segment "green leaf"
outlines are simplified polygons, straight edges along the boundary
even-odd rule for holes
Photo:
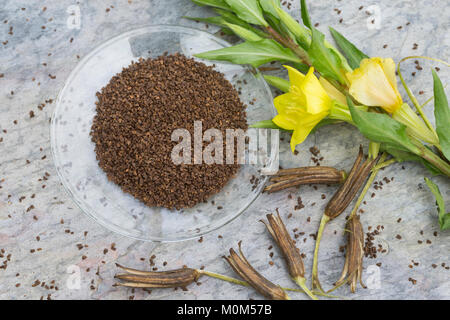
[[[343,66],[341,58],[335,51],[330,48],[327,48],[324,41],[325,37],[323,33],[312,27],[312,41],[310,46],[307,51],[309,56],[312,61],[313,66],[326,78],[331,78],[338,81],[342,84],[346,83],[342,70]]]
[[[276,17],[269,13],[266,13],[265,16],[267,22],[268,20],[269,25],[280,34],[283,34],[283,29],[280,20]]]
[[[359,110],[355,108],[353,103],[347,95],[347,100],[353,121],[364,136],[370,140],[375,142],[384,143],[390,146],[403,151],[410,151],[414,153],[418,152],[417,147],[413,145],[406,133],[406,126],[389,117],[387,114],[381,114]]]
[[[290,85],[289,81],[276,76],[264,75],[264,78],[268,84],[282,91],[283,92],[289,92]]]
[[[234,32],[233,32],[229,29],[224,27],[220,29],[220,32],[224,34],[225,35],[231,36],[235,35]]]
[[[264,12],[271,14],[273,17],[278,18],[278,15],[276,9],[281,7],[280,2],[279,0],[259,0],[259,2]]]
[[[215,8],[217,9],[214,9],[215,12],[222,16],[223,19],[228,22],[233,24],[238,25],[245,28],[250,28],[251,26],[246,22],[239,18],[232,12],[226,10]]]
[[[423,178],[431,191],[434,195],[436,199],[437,208],[439,215],[439,222],[441,230],[449,229],[450,227],[450,213],[446,213],[445,208],[445,203],[443,198],[437,185],[427,178]]]
[[[238,25],[233,24],[229,23],[225,23],[226,26],[230,29],[238,36],[244,40],[251,41],[258,41],[264,39],[260,37],[260,36],[253,32],[249,30]]]
[[[346,58],[351,68],[355,69],[359,67],[361,60],[365,58],[370,58],[362,52],[354,45],[349,41],[340,33],[331,27],[329,27],[331,33],[338,46]]]
[[[435,108],[434,110],[436,122],[436,131],[439,138],[439,143],[442,148],[442,151],[445,157],[450,161],[450,111],[447,98],[441,81],[438,76],[436,72],[432,69],[434,84]]]
[[[283,47],[275,41],[271,39],[265,39],[253,42],[249,41],[234,46],[202,53],[195,55],[196,57],[204,59],[226,61],[238,64],[249,64],[255,67],[257,67],[263,64],[273,61],[287,61],[300,62],[299,58],[289,49]]]
[[[193,0],[191,1],[200,6],[210,6],[223,9],[230,10],[230,8],[226,3],[224,0]]]
[[[304,25],[310,29],[312,29],[312,26],[306,3],[306,1],[305,0],[301,0],[301,14],[302,20]]]
[[[231,7],[238,17],[247,22],[253,24],[257,25],[268,26],[268,25],[263,16],[262,10],[257,0],[225,0],[227,4]]]
[[[307,74],[310,68],[311,67],[306,64],[302,63],[296,63],[290,62],[292,63],[288,63],[303,74]]]
[[[394,147],[385,144],[381,144],[380,150],[381,148],[381,150],[386,152],[393,156],[396,160],[398,162],[404,162],[411,161],[421,163],[433,176],[442,175],[444,174],[437,168],[421,157],[409,152],[397,149]]]
[[[226,10],[218,9],[214,9],[214,11],[222,16],[225,21],[242,27],[247,29],[257,34],[262,38],[263,38],[267,37],[266,33],[263,32],[263,31],[253,27],[249,24],[235,15],[234,13]]]
[[[286,131],[286,130],[278,126],[271,120],[263,120],[250,125],[250,128],[262,128],[273,129],[277,129],[281,130]]]
[[[183,16],[183,18],[195,21],[199,21],[202,22],[216,25],[224,27],[226,27],[226,21],[220,16],[209,17],[205,18],[199,17],[193,17]]]
[[[289,31],[293,34],[300,45],[305,49],[309,48],[311,42],[309,34],[307,29],[300,25],[290,14],[285,11],[280,7],[275,9],[281,21],[288,31]]]

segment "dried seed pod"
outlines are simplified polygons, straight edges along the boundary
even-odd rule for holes
[[[363,158],[363,153],[362,146],[360,146],[359,153],[347,178],[326,206],[324,214],[322,217],[318,231],[314,254],[312,277],[313,288],[317,288],[323,292],[318,276],[318,256],[320,243],[326,224],[331,220],[339,216],[348,206],[358,192],[370,173],[372,168],[378,160],[378,158],[371,160],[367,160],[361,165]]]
[[[298,168],[280,170],[277,174],[269,180],[274,183],[266,187],[264,191],[271,193],[291,187],[300,185],[311,184],[334,184],[341,183],[346,180],[346,175],[345,171],[340,171],[331,167],[304,167]]]
[[[262,221],[282,252],[288,266],[289,273],[292,278],[312,299],[317,300],[317,296],[316,298],[305,285],[305,271],[303,261],[299,250],[290,236],[278,212],[277,215],[270,214],[266,215],[268,221],[268,225],[265,221],[261,220]]]
[[[229,251],[231,256],[224,257],[230,265],[235,272],[257,291],[269,299],[276,300],[290,300],[289,296],[285,293],[283,289],[268,280],[261,275],[252,267],[243,254],[241,248],[241,240],[238,245],[239,245],[239,254],[236,253],[232,247]]]
[[[286,169],[281,169],[273,176],[299,175],[297,176],[303,175],[307,175],[305,176],[316,174],[326,174],[324,175],[335,173],[339,173],[340,171],[335,168],[331,167],[323,166],[311,166],[307,167],[303,167]]]
[[[266,226],[268,231],[272,236],[275,241],[282,252],[288,266],[289,272],[292,278],[304,278],[305,271],[303,261],[299,249],[295,245],[286,228],[278,212],[277,215],[270,214],[266,215],[269,223],[267,224],[265,221],[261,220]]]
[[[363,262],[364,250],[364,232],[359,216],[355,215],[347,222],[347,231],[348,235],[347,237],[346,258],[341,277],[335,284],[337,287],[345,283],[350,283],[351,292],[354,293],[356,289],[357,283],[359,281],[362,287],[367,288],[362,281]]]
[[[359,173],[360,167],[361,162],[363,158],[363,151],[362,146],[360,146],[359,153],[347,178],[338,190],[333,196],[331,200],[328,203],[325,210],[325,214],[330,218],[330,220],[335,218],[341,214],[345,210],[348,205],[343,206],[343,199],[347,197],[350,189],[352,189],[353,184]]]
[[[197,270],[189,268],[184,268],[167,271],[155,272],[151,272],[141,271],[116,265],[129,273],[125,274],[119,274],[114,277],[127,282],[120,282],[115,285],[120,286],[134,287],[147,288],[169,288],[180,287],[184,288],[188,285],[198,280],[201,275]]]
[[[371,160],[366,160],[361,167],[359,171],[358,175],[356,175],[352,184],[346,195],[343,197],[338,210],[339,214],[345,210],[358,193],[367,178],[370,174],[373,167],[377,162],[379,158]],[[335,217],[333,214],[333,218]]]

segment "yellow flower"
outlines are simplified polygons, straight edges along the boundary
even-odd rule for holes
[[[430,144],[439,145],[439,141],[437,135],[429,129],[411,108],[408,104],[404,103],[397,88],[397,84],[395,72],[395,62],[391,59],[371,58],[361,60],[360,67],[347,75],[350,85],[349,92],[358,101],[368,106],[380,106],[396,120],[407,126],[407,133],[412,136]]]
[[[403,101],[397,88],[397,84],[395,72],[395,62],[391,59],[371,58],[362,60],[359,68],[355,69],[352,73],[347,73],[347,77],[350,83],[349,93],[359,102],[368,106],[379,106],[389,113],[393,113],[402,106]]]
[[[332,100],[324,88],[314,74],[314,67],[310,68],[306,76],[301,73],[297,70],[288,66],[284,66],[288,69],[290,82],[290,88],[289,92],[274,99],[274,104],[279,114],[273,118],[273,122],[280,127],[287,130],[293,130],[290,145],[293,153],[296,145],[302,143],[311,131],[321,120],[327,116],[332,105]]]

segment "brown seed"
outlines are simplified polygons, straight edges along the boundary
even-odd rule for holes
[[[201,120],[203,132],[210,128],[219,129],[225,138],[226,129],[247,129],[245,107],[230,82],[220,73],[200,62],[176,54],[163,56],[153,59],[142,59],[132,64],[113,77],[110,81],[97,95],[98,100],[91,132],[99,165],[105,172],[109,180],[120,186],[122,190],[133,195],[147,205],[179,209],[193,206],[208,199],[212,195],[220,191],[237,172],[239,165],[199,164],[195,165],[173,164],[171,156],[172,148],[179,143],[170,138],[175,129],[186,128],[194,138],[194,121]]]

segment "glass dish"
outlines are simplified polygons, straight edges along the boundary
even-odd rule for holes
[[[200,236],[217,229],[228,223],[243,213],[262,191],[267,178],[261,175],[258,167],[251,165],[243,165],[236,176],[226,186],[221,192],[211,197],[207,203],[202,203],[190,209],[176,210],[148,207],[130,195],[125,193],[116,185],[109,181],[98,165],[94,150],[94,145],[89,135],[95,111],[96,92],[108,83],[112,76],[118,73],[132,62],[141,58],[156,57],[166,52],[170,54],[178,52],[190,57],[197,53],[229,46],[227,42],[208,33],[194,29],[179,26],[155,25],[141,28],[124,33],[103,43],[84,58],[71,73],[57,99],[57,104],[51,121],[51,140],[53,157],[58,174],[66,190],[83,212],[105,227],[124,236],[147,241],[176,241],[185,240]],[[275,113],[270,90],[260,73],[255,68],[215,62],[215,69],[225,74],[226,78],[240,91],[240,98],[247,106],[248,123],[272,118]],[[275,162],[277,155],[271,153],[269,162]],[[211,65],[210,61],[202,61]]]

